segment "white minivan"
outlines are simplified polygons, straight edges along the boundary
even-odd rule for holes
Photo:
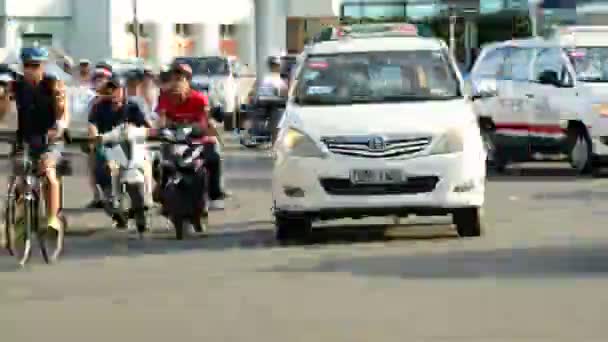
[[[608,98],[608,65],[606,61],[608,54],[608,30],[602,35],[577,32],[575,40],[565,39],[567,30],[563,29],[552,39],[535,38],[524,40],[514,40],[489,45],[484,48],[470,74],[473,104],[485,137],[491,146],[490,157],[498,171],[503,171],[509,163],[539,160],[568,160],[575,169],[582,173],[598,174],[603,161],[608,155],[608,105]]]
[[[485,197],[486,155],[476,116],[463,94],[463,83],[445,44],[438,39],[417,37],[403,26],[377,25],[390,31],[377,34],[342,34],[339,39],[317,43],[307,49],[297,72],[274,150],[275,159],[272,182],[273,206],[279,240],[298,238],[310,231],[313,221],[374,216],[452,215],[459,236],[479,236],[481,232],[481,210]]]

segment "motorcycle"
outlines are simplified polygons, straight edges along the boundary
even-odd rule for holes
[[[205,209],[205,192],[207,180],[207,176],[204,166],[203,154],[205,146],[196,140],[202,136],[202,130],[197,127],[184,126],[171,129],[164,129],[160,131],[159,137],[163,144],[161,148],[161,159],[155,162],[154,169],[154,176],[158,185],[155,198],[162,206],[162,215],[170,220],[175,229],[176,239],[180,240],[184,238],[185,224],[191,224],[195,232],[203,234],[206,230],[208,213]]]
[[[260,87],[257,92],[252,105],[248,106],[244,106],[240,109],[246,118],[244,128],[240,134],[240,144],[248,148],[255,148],[265,144],[273,143],[276,138],[278,124],[286,106],[287,98],[279,94],[279,89],[271,87]]]

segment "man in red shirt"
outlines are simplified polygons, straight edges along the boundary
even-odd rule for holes
[[[213,122],[208,115],[210,107],[208,97],[204,94],[190,88],[190,83],[192,76],[192,70],[187,64],[173,64],[170,70],[170,84],[169,89],[160,96],[158,106],[156,111],[159,115],[159,128],[166,127],[172,124],[197,124],[208,133],[200,141],[205,145],[204,154],[204,160],[209,176],[209,186],[208,193],[210,200],[210,209],[223,209],[224,205],[223,201],[225,197],[221,188],[221,177],[220,158],[216,146],[218,133]]]

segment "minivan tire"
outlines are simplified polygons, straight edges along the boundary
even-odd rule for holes
[[[466,208],[456,209],[453,213],[453,223],[455,224],[457,232],[460,237],[477,237],[481,236],[483,231],[482,216],[482,212],[481,208]]]
[[[310,218],[302,217],[291,217],[288,215],[283,214],[281,215],[275,215],[276,239],[281,243],[304,240],[310,235],[312,228],[312,221]]]
[[[593,156],[592,145],[591,140],[585,128],[581,127],[577,127],[572,129],[568,132],[569,138],[572,142],[570,146],[569,157],[570,162],[573,168],[577,170],[578,173],[584,175],[591,174],[595,174],[594,170],[593,161]],[[586,156],[586,160],[585,160],[578,165],[574,162],[574,156],[575,150],[580,142],[580,148],[583,149]]]

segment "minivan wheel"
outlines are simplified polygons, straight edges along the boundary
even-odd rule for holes
[[[308,237],[312,229],[312,221],[310,218],[300,217],[290,217],[286,215],[275,215],[276,235],[276,239],[281,243],[298,240],[302,240]]]
[[[460,237],[478,237],[482,235],[483,228],[482,223],[482,212],[481,208],[463,208],[461,209],[456,209],[453,213],[453,223],[455,224],[457,232]]]
[[[584,128],[579,127],[574,129],[569,132],[569,139],[572,141],[569,156],[570,162],[573,168],[580,174],[589,174],[593,172],[592,153],[592,144],[587,132]]]

